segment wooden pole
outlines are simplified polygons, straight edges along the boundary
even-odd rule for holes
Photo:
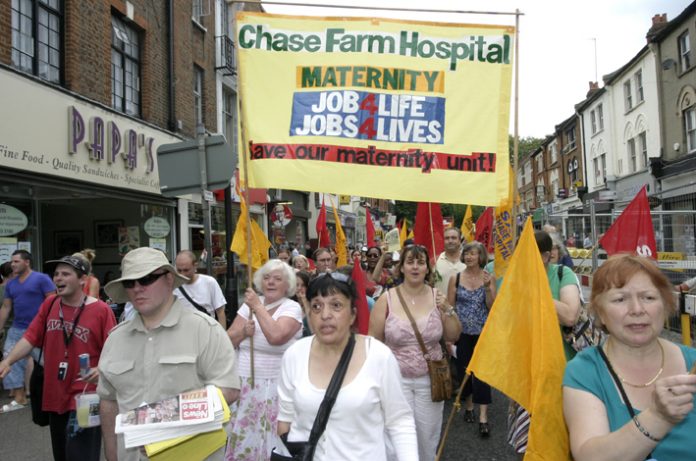
[[[442,437],[440,443],[435,460],[435,461],[439,461],[443,453],[450,426],[454,418],[455,412],[458,413],[461,408],[461,395],[468,379],[470,378],[470,374],[467,373],[461,383],[457,392],[456,398],[451,411]]]
[[[252,272],[253,268],[252,263],[252,233],[251,228],[250,205],[248,179],[249,179],[248,170],[248,161],[249,157],[247,153],[248,148],[247,144],[243,112],[242,96],[243,92],[241,91],[242,83],[241,77],[238,81],[239,93],[238,92],[239,115],[241,136],[241,155],[244,177],[244,186],[242,191],[247,210],[246,225],[247,257],[247,287],[253,287]],[[254,386],[254,340],[253,335],[249,337],[250,345],[250,386]],[[249,305],[249,319],[254,320],[253,311]],[[242,63],[238,63],[239,69]]]

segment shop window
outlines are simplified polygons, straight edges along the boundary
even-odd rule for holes
[[[61,28],[62,16],[62,2],[58,0],[12,0],[11,7],[12,48],[11,53],[12,66],[54,83],[60,83],[61,77],[62,51],[62,32]]]
[[[140,116],[140,41],[138,31],[116,16],[112,16],[111,80],[112,86],[112,108],[130,115]]]

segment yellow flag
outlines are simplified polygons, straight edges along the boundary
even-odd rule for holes
[[[472,242],[474,239],[474,225],[472,213],[471,205],[467,205],[466,211],[464,215],[460,230],[466,242]]]
[[[337,264],[337,268],[348,264],[348,259],[345,234],[342,228],[336,206],[333,202],[333,200],[330,195],[328,195],[330,200],[333,211],[335,222],[336,227],[335,246],[335,251],[338,259]]]
[[[467,371],[472,372],[480,379],[501,391],[524,407],[532,415],[525,461],[559,461],[570,460],[568,435],[562,411],[562,379],[565,366],[565,359],[559,325],[546,273],[535,240],[531,221],[528,217],[517,248],[512,257],[500,290],[496,298],[475,349]]]
[[[414,234],[413,227],[409,232],[407,238],[408,239],[412,239],[414,238]]]
[[[504,204],[496,208],[494,229],[493,233],[494,245],[494,258],[495,278],[503,277],[507,268],[513,252],[513,236],[512,234],[513,218],[511,202],[505,201]]]
[[[409,237],[407,236],[408,230],[408,223],[406,218],[403,218],[403,220],[399,235],[399,239],[400,245],[402,248],[404,245],[404,241]]]
[[[241,198],[240,206],[241,211],[230,248],[230,250],[237,254],[241,263],[248,266],[247,249],[247,232],[248,210],[244,198]],[[251,220],[251,236],[252,262],[251,266],[254,270],[259,268],[268,261],[268,251],[271,246],[270,242],[263,231],[255,220]]]

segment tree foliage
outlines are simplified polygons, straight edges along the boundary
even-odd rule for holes
[[[528,136],[519,138],[518,151],[518,160],[523,158],[531,153],[539,147],[540,147],[544,140],[544,138],[537,138],[532,136]],[[512,158],[514,144],[514,137],[511,135],[509,135],[509,151]]]

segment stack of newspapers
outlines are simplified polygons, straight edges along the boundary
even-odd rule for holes
[[[205,388],[186,392],[179,395],[144,405],[117,416],[115,432],[123,435],[126,448],[144,446],[150,459],[185,459],[195,459],[200,456],[204,457],[225,445],[226,435],[222,425],[230,419],[229,408],[220,390],[213,385]]]

